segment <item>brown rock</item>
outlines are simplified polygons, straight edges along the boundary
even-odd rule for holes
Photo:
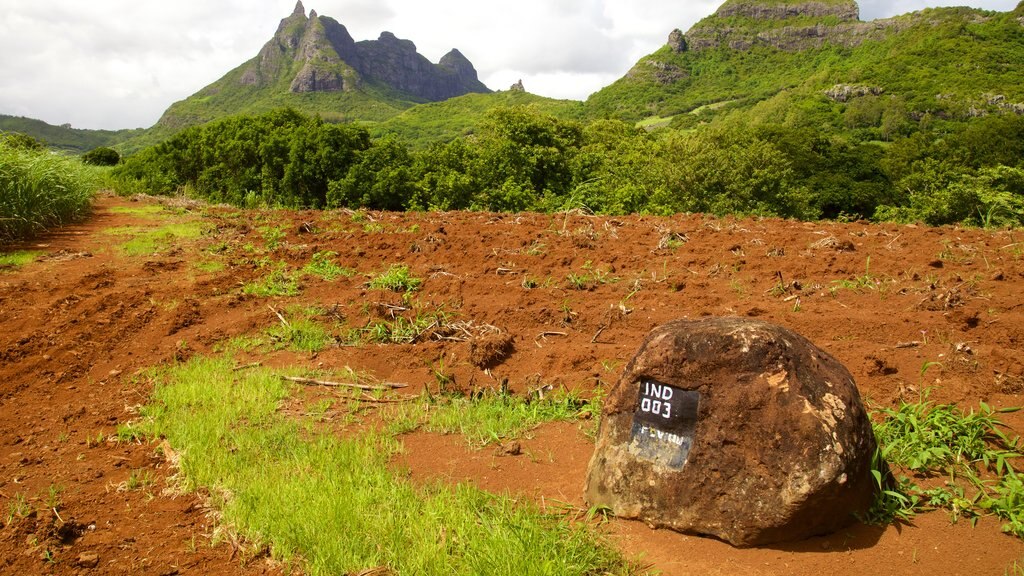
[[[607,398],[595,452],[588,471],[586,498],[590,504],[610,507],[619,517],[639,519],[651,525],[717,537],[736,545],[746,546],[801,539],[834,531],[854,521],[853,515],[870,507],[875,486],[869,470],[876,446],[871,426],[850,373],[837,361],[804,338],[784,328],[749,319],[715,318],[694,321],[676,321],[651,332]]]
[[[97,553],[93,552],[84,552],[79,555],[75,565],[82,568],[95,568],[99,562],[99,557]]]

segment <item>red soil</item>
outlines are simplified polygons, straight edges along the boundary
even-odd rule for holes
[[[1024,388],[1024,244],[1019,233],[905,226],[720,219],[699,216],[606,218],[581,215],[377,214],[356,223],[349,213],[283,212],[263,213],[210,209],[151,219],[117,210],[152,204],[103,196],[90,220],[19,247],[43,251],[44,257],[20,269],[0,272],[0,524],[23,497],[34,513],[0,527],[0,574],[277,574],[282,569],[225,541],[211,546],[217,523],[201,496],[164,493],[169,467],[152,445],[106,440],[146,400],[150,385],[139,371],[195,354],[214,354],[215,345],[237,335],[259,333],[279,321],[267,304],[282,312],[291,304],[320,304],[358,325],[365,321],[364,304],[402,304],[398,295],[365,289],[366,275],[329,282],[306,276],[299,297],[266,299],[241,294],[241,285],[265,273],[250,263],[204,273],[194,264],[211,259],[239,262],[247,246],[264,247],[260,226],[282,226],[287,235],[269,257],[301,268],[317,251],[334,250],[342,264],[369,275],[401,262],[425,282],[415,298],[448,311],[457,320],[496,327],[513,341],[478,338],[474,343],[436,340],[408,345],[333,347],[312,358],[296,354],[240,357],[239,361],[357,368],[389,381],[435,386],[432,369],[443,364],[462,389],[493,387],[503,378],[518,392],[543,384],[582,391],[610,385],[649,329],[672,319],[713,315],[753,316],[792,328],[837,357],[851,370],[863,395],[880,407],[932,388],[932,400],[975,406],[980,399],[996,407],[1021,405]],[[778,547],[737,550],[715,540],[647,529],[643,524],[613,520],[608,528],[614,543],[666,574],[1005,574],[1024,557],[1024,542],[1001,533],[997,519],[952,524],[946,514],[935,511],[886,529],[857,525],[839,534]],[[520,455],[504,455],[493,447],[472,451],[462,438],[419,433],[406,436],[403,461],[414,479],[441,477],[473,482],[488,490],[520,493],[546,506],[581,505],[582,481],[593,446],[577,424],[544,425],[523,441]],[[121,226],[155,227],[200,216],[217,231],[149,256],[125,256],[116,246],[125,239],[104,231]],[[584,291],[571,288],[567,275],[592,276],[606,272],[605,282],[585,282]],[[126,490],[131,474],[154,479],[151,486]],[[1005,416],[1016,432],[1024,429],[1024,415]],[[536,280],[539,288],[523,288],[525,278]],[[61,489],[51,502],[50,487]]]

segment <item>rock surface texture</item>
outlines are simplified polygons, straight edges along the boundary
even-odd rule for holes
[[[652,331],[607,397],[594,456],[587,473],[586,498],[591,505],[609,506],[616,515],[683,532],[712,535],[739,547],[800,539],[834,531],[854,521],[853,514],[868,509],[875,491],[870,468],[876,445],[870,423],[851,375],[841,364],[798,334],[774,325],[746,319],[718,318],[694,321],[675,321]]]

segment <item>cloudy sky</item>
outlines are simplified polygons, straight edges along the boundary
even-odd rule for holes
[[[25,116],[82,128],[130,128],[151,126],[170,104],[195,92],[253,56],[273,34],[280,19],[291,13],[295,0],[176,0],[172,2],[113,0],[0,0],[0,114]],[[552,97],[582,99],[623,75],[638,59],[663,45],[673,27],[685,30],[715,10],[722,0],[435,0],[304,0],[305,8],[341,21],[356,40],[375,39],[384,29],[415,42],[420,52],[435,62],[451,48],[458,47],[475,65],[483,82],[493,89],[505,89],[520,78],[530,92]],[[1018,0],[864,0],[860,3],[862,20],[881,18],[934,6],[967,5],[1001,11],[1013,10]]]

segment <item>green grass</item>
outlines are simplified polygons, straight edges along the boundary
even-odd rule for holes
[[[278,414],[278,407],[291,393],[291,387],[266,369],[233,372],[231,358],[198,358],[158,373],[153,402],[142,410],[145,429],[152,438],[164,437],[180,457],[180,483],[186,490],[207,490],[222,513],[222,521],[258,546],[269,545],[272,555],[313,575],[350,574],[381,566],[397,574],[587,575],[631,573],[630,565],[586,524],[576,523],[561,514],[546,514],[534,506],[507,496],[496,496],[467,485],[413,484],[404,474],[389,467],[390,458],[402,448],[393,437],[372,432],[352,439],[307,432],[302,424]]]
[[[409,267],[405,265],[393,265],[386,271],[381,273],[369,281],[368,287],[372,289],[389,290],[397,292],[408,292],[415,291],[422,283],[422,279],[411,276]]]
[[[356,345],[363,343],[390,344],[412,344],[419,340],[430,331],[446,324],[448,317],[444,310],[426,311],[419,310],[410,318],[400,316],[387,320],[370,321],[367,325],[361,328],[351,330],[346,340],[349,344]]]
[[[319,277],[327,281],[332,281],[341,277],[352,277],[356,272],[351,269],[343,267],[337,264],[334,259],[338,256],[338,252],[328,251],[322,251],[314,254],[310,262],[303,269],[303,273]]]
[[[269,329],[267,333],[273,343],[279,347],[299,352],[320,352],[334,342],[334,338],[322,324],[308,317],[301,317],[275,326]]]
[[[32,262],[44,252],[39,251],[17,251],[9,253],[0,254],[0,271],[16,269],[20,268]]]
[[[464,436],[470,445],[480,447],[510,439],[521,437],[541,424],[547,422],[575,420],[588,411],[589,403],[570,393],[561,393],[542,398],[526,398],[502,392],[492,392],[476,398],[469,398],[461,396],[447,396],[425,399],[418,403],[401,405],[393,409],[386,419],[392,432],[403,433],[418,429],[445,434],[459,434]]]
[[[300,293],[300,289],[296,275],[288,272],[286,266],[279,265],[267,275],[259,280],[243,285],[243,294],[268,297],[296,296]]]
[[[193,266],[197,270],[204,273],[213,273],[220,272],[226,269],[227,265],[223,262],[215,260],[204,260],[195,262]]]
[[[172,249],[181,243],[197,239],[204,235],[209,229],[208,225],[201,222],[184,222],[182,223],[174,223],[154,229],[132,226],[111,228],[104,231],[107,235],[134,236],[120,245],[121,252],[128,256],[149,256]]]
[[[1012,464],[1019,456],[1019,439],[1005,435],[999,415],[1018,410],[1014,408],[996,410],[982,402],[977,409],[965,412],[955,405],[930,403],[926,394],[915,403],[901,402],[897,408],[886,408],[875,411],[875,432],[879,446],[873,472],[880,490],[879,497],[866,519],[878,523],[908,519],[921,510],[947,509],[954,521],[962,517],[974,520],[983,515],[992,515],[1002,519],[1004,531],[1024,539],[1024,484]],[[945,478],[942,485],[925,489],[906,476],[892,474],[885,463],[915,474],[915,478]]]
[[[0,134],[0,244],[28,237],[44,231],[80,220],[89,213],[92,197],[98,186],[97,171],[82,164],[77,160],[43,151],[33,151],[14,148]]]
[[[161,205],[143,205],[136,207],[135,206],[127,207],[118,206],[110,208],[110,213],[144,217],[152,217],[164,215],[169,215],[168,211]]]

